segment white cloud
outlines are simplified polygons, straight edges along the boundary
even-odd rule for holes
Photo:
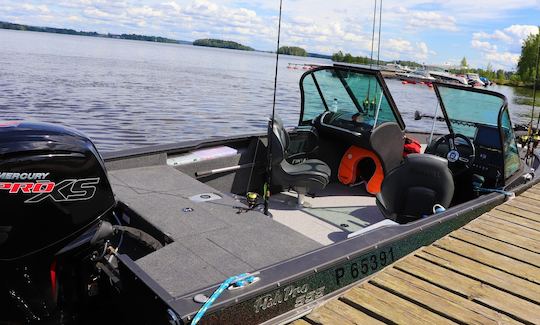
[[[519,60],[520,55],[515,53],[505,52],[500,53],[498,52],[493,52],[489,53],[486,53],[484,58],[488,60],[495,63],[499,66],[501,66],[507,69],[511,69],[515,67]]]
[[[430,50],[425,42],[421,42],[413,43],[407,40],[403,39],[390,39],[385,42],[385,55],[395,59],[399,58],[404,59],[408,59],[424,61],[428,59],[429,55],[435,55],[436,53]]]
[[[491,33],[481,32],[473,33],[471,43],[472,47],[481,51],[481,55],[484,61],[493,63],[496,67],[506,69],[514,69],[519,60],[520,55],[519,50],[523,42],[529,35],[538,33],[538,27],[530,25],[512,25],[501,30],[498,29]],[[498,46],[491,42],[499,42]],[[503,49],[499,50],[499,46]]]
[[[496,30],[491,34],[484,32],[479,32],[473,33],[473,39],[475,40],[490,39],[502,41],[510,44],[513,43],[517,43],[521,44],[530,34],[534,34],[538,33],[538,27],[531,25],[512,25],[502,30]]]
[[[25,3],[26,4],[22,4],[22,8],[28,11],[35,12],[43,14],[47,14],[50,13],[50,9],[45,5],[36,5]]]
[[[148,6],[144,6],[142,7],[135,7],[129,8],[127,9],[127,13],[131,16],[152,17],[159,17],[163,16],[163,14],[160,10],[156,10]]]
[[[471,42],[472,47],[486,52],[493,52],[497,51],[497,46],[486,41],[481,41],[477,39],[473,39]]]
[[[408,26],[414,28],[418,28],[422,29],[424,28],[445,30],[446,31],[458,31],[458,28],[456,24],[456,18],[452,16],[442,14],[437,12],[431,11],[422,11],[408,12],[406,11],[402,13],[408,17]]]
[[[522,41],[532,34],[536,35],[539,31],[539,29],[537,26],[529,25],[513,25],[505,29],[506,32],[512,34],[516,36]]]

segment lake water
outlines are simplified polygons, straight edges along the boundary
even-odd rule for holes
[[[63,124],[83,131],[93,139],[100,150],[111,151],[149,145],[265,131],[267,118],[271,114],[275,58],[273,54],[197,47],[192,46],[6,30],[0,30],[0,108],[2,120],[35,120]],[[281,56],[278,77],[277,111],[289,127],[297,124],[300,110],[300,96],[298,83],[303,71],[287,69],[287,63],[307,63],[330,64],[330,60]],[[415,110],[433,114],[436,103],[434,91],[428,87],[417,85],[402,85],[398,80],[386,80],[409,130],[427,130],[430,124],[428,120],[414,121]],[[514,124],[527,122],[530,106],[520,105],[531,92],[495,85],[492,89],[508,96]]]

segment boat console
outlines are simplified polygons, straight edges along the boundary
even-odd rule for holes
[[[501,180],[503,173],[504,160],[503,159],[502,146],[500,142],[500,134],[498,128],[492,126],[482,125],[478,125],[474,139],[474,143],[476,148],[476,158],[474,163],[472,172],[483,176],[486,180],[485,185],[495,187]]]

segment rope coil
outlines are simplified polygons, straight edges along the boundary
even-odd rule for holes
[[[234,276],[230,277],[223,282],[214,292],[203,305],[196,314],[193,319],[191,323],[192,325],[196,325],[202,318],[207,311],[213,304],[221,295],[226,289],[233,290],[243,288],[260,280],[260,278],[255,276],[258,272],[250,274],[248,273],[244,273]]]

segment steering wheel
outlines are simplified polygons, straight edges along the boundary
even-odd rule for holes
[[[448,160],[448,164],[454,175],[458,175],[471,168],[474,162],[476,154],[476,149],[472,141],[467,137],[461,134],[455,134],[451,133],[441,137],[435,142],[431,151],[438,155],[438,149],[443,143],[447,145],[449,150],[444,157]],[[456,140],[458,138],[464,141],[468,149],[461,148],[456,145]]]

